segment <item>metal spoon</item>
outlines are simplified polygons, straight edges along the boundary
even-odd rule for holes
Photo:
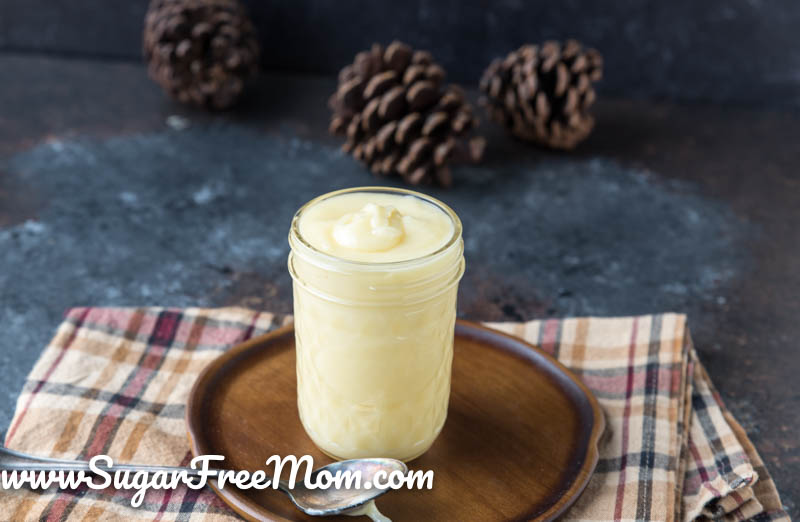
[[[394,471],[407,472],[407,467],[402,461],[385,458],[366,458],[335,462],[319,468],[311,473],[313,478],[323,470],[327,470],[333,475],[342,472],[361,473],[361,489],[350,489],[330,487],[325,489],[309,489],[304,482],[295,482],[295,487],[290,489],[287,481],[279,481],[278,488],[285,493],[300,510],[312,516],[323,516],[343,514],[357,510],[389,490],[381,489],[374,485],[374,477],[377,472],[383,471],[387,474],[384,480]],[[0,470],[17,471],[90,471],[88,461],[59,459],[35,456],[0,447]],[[114,464],[111,470],[103,466],[97,467],[111,472],[118,471],[144,471],[150,473],[161,471],[186,471],[190,477],[198,477],[200,470],[184,467]],[[365,487],[368,482],[370,487]]]

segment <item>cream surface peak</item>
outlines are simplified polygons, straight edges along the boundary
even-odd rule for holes
[[[408,195],[370,193],[349,193],[325,199],[307,209],[301,216],[299,223],[300,234],[315,248],[332,256],[354,261],[378,263],[403,261],[428,255],[443,247],[453,235],[453,223],[449,216],[433,205],[414,196]]]

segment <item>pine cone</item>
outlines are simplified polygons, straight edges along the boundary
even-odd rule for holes
[[[254,28],[239,0],[151,0],[146,14],[143,41],[144,53],[148,66],[149,75],[173,97],[181,102],[216,109],[223,109],[232,105],[241,93],[245,81],[258,70],[259,50]]]
[[[445,75],[444,69],[433,61],[431,54],[425,51],[414,51],[405,44],[395,41],[385,48],[375,43],[370,50],[356,54],[354,63],[343,68],[340,73],[337,92],[332,95],[329,104],[333,112],[330,128],[331,133],[348,137],[342,149],[367,164],[375,174],[398,174],[407,182],[414,185],[435,182],[442,186],[450,186],[453,179],[447,164],[452,160],[466,160],[479,161],[482,155],[484,143],[482,138],[474,138],[467,143],[466,136],[477,123],[471,105],[466,102],[463,91],[455,85],[442,87]]]
[[[495,59],[484,72],[479,86],[486,97],[480,101],[485,105],[490,118],[505,127],[514,135],[525,140],[560,149],[572,149],[590,133],[595,121],[588,111],[596,97],[592,84],[601,78],[603,61],[599,52],[593,49],[584,49],[576,40],[569,40],[563,44],[551,41],[540,45],[525,45],[507,55],[505,59]]]

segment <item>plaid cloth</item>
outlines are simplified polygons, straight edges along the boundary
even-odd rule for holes
[[[608,419],[597,470],[579,501],[565,514],[566,519],[595,520],[672,520],[676,519],[759,520],[788,520],[772,482],[750,440],[719,399],[694,351],[683,315],[664,315],[618,318],[586,318],[494,324],[490,325],[541,346],[580,376],[596,395]],[[291,319],[244,309],[82,308],[72,309],[27,379],[6,437],[6,446],[20,451],[66,458],[88,458],[96,454],[108,454],[116,461],[184,466],[190,459],[183,418],[184,405],[193,382],[203,367],[228,347],[271,330]],[[130,508],[131,491],[86,489],[36,491],[0,491],[0,520],[235,520],[239,518],[209,490],[149,490],[141,507]]]

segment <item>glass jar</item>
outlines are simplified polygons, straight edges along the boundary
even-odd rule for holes
[[[426,452],[443,427],[448,407],[458,284],[464,272],[462,229],[460,220],[450,208],[436,199],[408,190],[392,188],[366,187],[338,191],[320,196],[303,206],[293,219],[289,237],[291,249],[288,262],[293,281],[298,403],[300,418],[307,433],[322,451],[334,458],[390,457],[408,461]],[[347,260],[327,254],[315,248],[301,236],[299,223],[304,211],[324,200],[351,193],[390,194],[415,197],[433,206],[452,220],[452,235],[441,248],[424,256],[403,261],[375,263]]]

